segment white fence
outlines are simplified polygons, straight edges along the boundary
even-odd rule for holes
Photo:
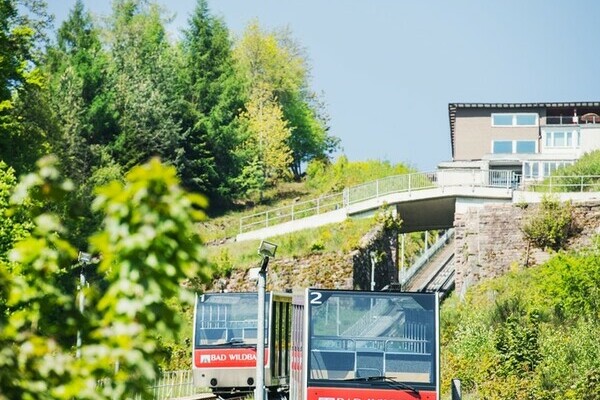
[[[509,189],[517,187],[519,182],[513,171],[495,170],[471,170],[450,169],[424,173],[419,173],[391,176],[344,189],[344,191],[323,196],[318,198],[281,207],[243,217],[240,219],[239,234],[332,211],[360,202],[394,193],[410,192],[439,187],[454,186],[484,187],[505,188]]]
[[[569,192],[593,192],[600,191],[600,175],[583,175],[581,176],[550,176],[542,181],[526,181],[523,188],[529,191],[554,193]]]
[[[153,400],[164,400],[188,396],[198,393],[206,392],[207,388],[201,388],[193,386],[192,371],[190,370],[181,370],[177,371],[169,371],[163,372],[161,377],[151,389],[152,389]]]
[[[193,385],[192,372],[191,370],[180,370],[176,371],[166,371],[162,373],[160,378],[151,386],[150,391],[152,394],[151,400],[166,400],[184,397],[207,392],[208,388],[197,387]],[[141,394],[136,394],[132,397],[136,400],[142,400]],[[110,380],[106,379],[98,382],[99,387],[100,386],[105,384]]]

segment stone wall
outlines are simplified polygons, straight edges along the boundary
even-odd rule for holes
[[[269,261],[267,280],[267,290],[274,290],[278,291],[289,290],[297,291],[309,287],[315,287],[329,289],[355,289],[370,290],[371,278],[371,253],[375,254],[376,258],[375,269],[375,290],[379,290],[385,286],[398,281],[397,256],[398,243],[397,234],[380,226],[376,226],[361,239],[358,249],[346,254],[339,252],[319,254],[313,254],[302,257],[286,258],[275,258]],[[249,277],[249,269],[236,269],[227,279],[216,279],[205,291],[219,291],[242,292],[255,291],[257,282]],[[259,265],[258,259],[255,266]]]
[[[523,236],[521,228],[526,220],[536,213],[540,204],[489,204],[479,208],[472,207],[465,213],[455,215],[455,265],[456,269],[455,280],[457,293],[462,296],[468,287],[485,279],[491,278],[502,275],[514,267],[526,267],[542,263],[550,257],[550,253],[530,246]],[[599,233],[600,223],[600,202],[573,203],[573,216],[578,232],[569,242],[568,248],[580,248],[591,244],[593,235]]]
[[[340,252],[323,254],[314,254],[299,258],[276,258],[269,261],[266,286],[267,290],[283,291],[287,290],[298,291],[308,287],[316,287],[332,289],[352,289],[352,279],[353,269],[351,256]],[[248,292],[257,290],[257,281],[250,278],[248,269],[236,269],[228,279],[222,279],[212,283],[212,287],[205,289],[209,291],[224,290],[230,292]]]
[[[363,290],[371,290],[372,260],[372,254],[374,258],[374,278],[375,286],[374,290],[379,290],[392,283],[398,282],[398,232],[389,229],[385,229],[382,225],[378,225],[362,238],[358,249],[352,253],[353,263],[353,288]]]

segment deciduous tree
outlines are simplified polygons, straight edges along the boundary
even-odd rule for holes
[[[49,20],[44,8],[44,3],[38,0],[5,0],[0,3],[0,158],[13,167],[18,175],[31,169],[39,156],[47,152],[47,103],[42,91],[45,80],[39,69],[40,52],[39,47]]]
[[[211,273],[203,257],[201,241],[194,225],[204,217],[205,198],[188,194],[181,188],[174,167],[164,167],[157,159],[130,170],[123,183],[113,182],[100,189],[94,206],[104,214],[103,229],[94,236],[89,250],[99,257],[99,269],[105,278],[107,289],[99,293],[92,288],[86,289],[86,309],[83,315],[77,310],[74,290],[66,290],[63,281],[71,276],[77,254],[74,247],[62,238],[66,230],[57,215],[45,212],[45,207],[31,208],[35,227],[31,236],[16,244],[10,255],[12,267],[0,261],[0,399],[106,399],[142,397],[149,398],[149,385],[157,375],[157,335],[170,339],[180,330],[181,318],[164,299],[173,298],[188,302],[193,296],[181,285],[184,280],[206,281]],[[21,181],[13,196],[13,201],[20,203],[28,199],[44,205],[62,199],[72,188],[72,184],[62,179],[58,171],[56,159],[48,158],[40,161],[38,170]],[[77,358],[73,346],[77,329],[82,334],[81,358]],[[60,325],[56,320],[56,312],[61,314]]]
[[[318,158],[325,158],[338,147],[338,139],[328,135],[327,119],[323,104],[309,87],[309,69],[304,49],[294,40],[287,29],[274,32],[265,32],[259,27],[258,21],[249,24],[244,34],[235,47],[235,53],[240,69],[249,82],[249,92],[252,93],[258,89],[270,91],[279,104],[285,120],[292,131],[286,143],[291,150],[292,157],[288,166],[297,179],[301,176],[303,163]]]

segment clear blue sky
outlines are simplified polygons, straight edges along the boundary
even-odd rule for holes
[[[407,163],[423,171],[433,170],[439,162],[451,160],[447,103],[460,102],[535,102],[600,101],[600,1],[554,0],[521,0],[489,1],[469,0],[435,1],[373,0],[367,1],[331,0],[208,0],[212,13],[223,17],[232,34],[240,35],[250,20],[256,17],[265,29],[289,26],[294,36],[307,48],[312,68],[312,89],[323,94],[331,120],[331,134],[340,138],[344,153],[353,161],[375,159]],[[168,28],[175,36],[187,23],[188,17],[196,4],[195,0],[158,0],[175,18]],[[56,28],[66,16],[76,0],[48,0],[49,9],[56,17]],[[83,0],[86,7],[98,16],[109,15],[110,0]]]

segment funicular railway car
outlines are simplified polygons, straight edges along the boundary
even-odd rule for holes
[[[194,385],[211,388],[213,392],[223,398],[254,392],[256,376],[257,326],[258,293],[208,293],[197,296],[194,316],[193,355],[192,365]],[[291,346],[291,306],[292,298],[291,294],[270,292],[265,295],[265,369],[264,380],[269,399],[285,397],[289,386],[290,350]]]
[[[440,391],[439,384],[439,334],[438,295],[430,293],[346,291],[307,289],[304,295],[294,298],[293,314],[290,400],[438,400]]]

